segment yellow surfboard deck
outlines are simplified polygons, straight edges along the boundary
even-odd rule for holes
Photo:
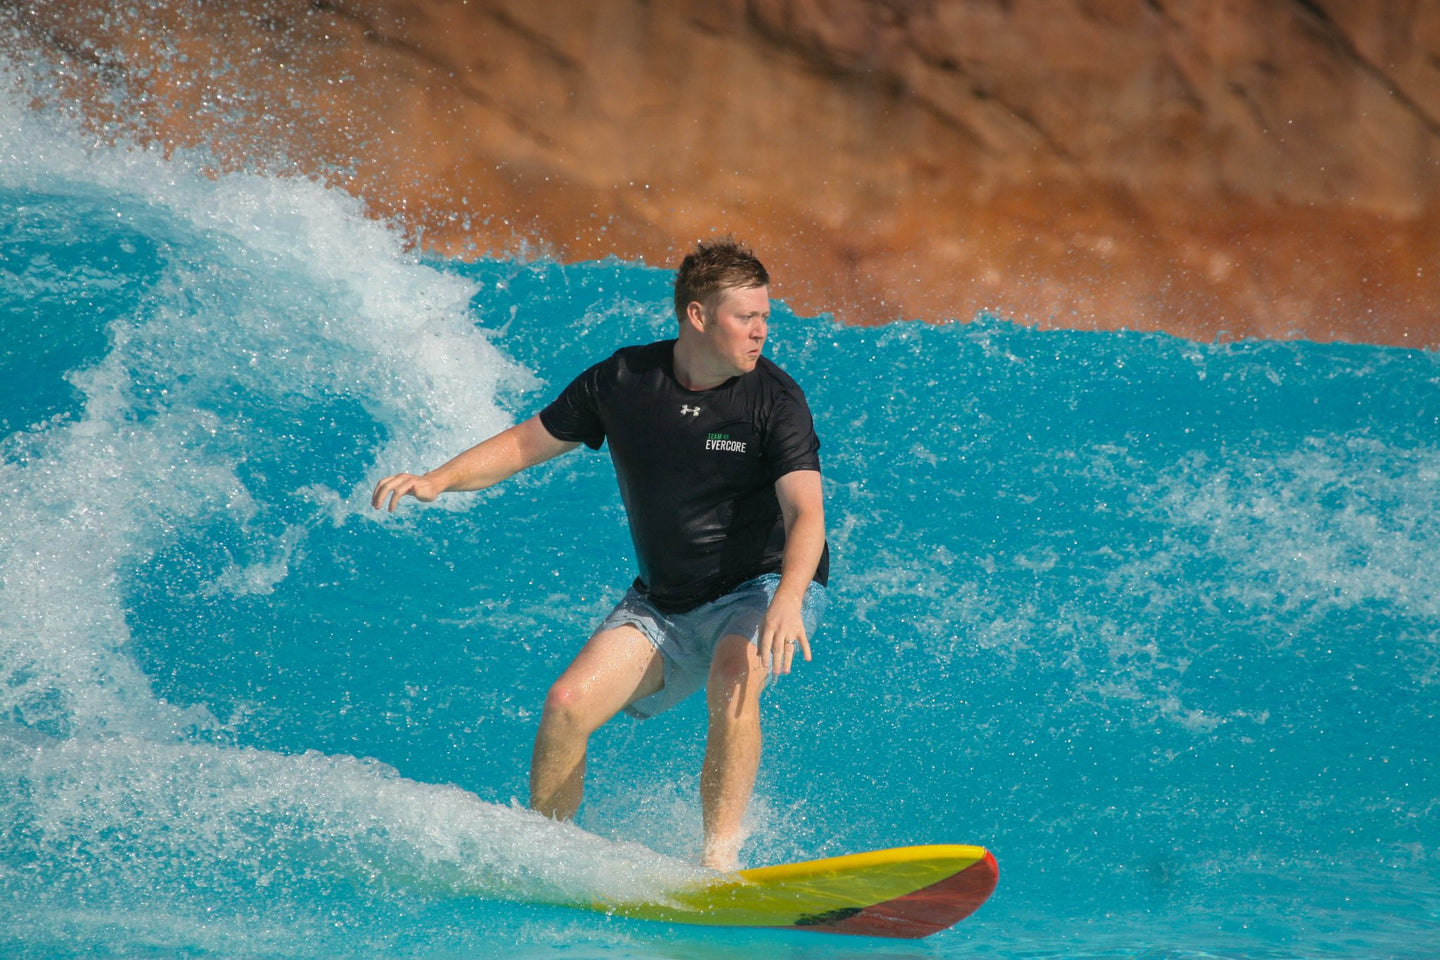
[[[918,938],[949,927],[977,909],[994,889],[999,875],[994,857],[982,847],[963,845],[928,845],[887,849],[810,861],[744,870],[700,886],[675,892],[665,901],[597,904],[598,908],[627,917],[675,923],[755,927],[773,927],[874,936]]]

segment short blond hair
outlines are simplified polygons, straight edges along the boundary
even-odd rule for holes
[[[769,286],[769,276],[764,266],[746,245],[727,235],[698,242],[693,251],[684,258],[677,272],[674,287],[675,312],[680,319],[685,317],[689,303],[697,301],[706,306],[712,297],[722,290]]]

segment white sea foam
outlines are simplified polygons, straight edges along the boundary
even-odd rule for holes
[[[1403,616],[1432,621],[1440,615],[1440,560],[1431,547],[1440,540],[1440,452],[1432,448],[1400,448],[1359,435],[1311,439],[1298,448],[1276,457],[1243,456],[1218,463],[1201,454],[1188,459],[1155,483],[1154,506],[1174,532],[1174,549],[1147,560],[1153,574],[1157,561],[1176,565],[1201,552],[1225,564],[1224,596],[1251,608],[1319,613],[1377,602],[1391,605]]]
[[[49,871],[52,881],[64,883],[72,871],[83,884],[186,886],[290,896],[337,884],[450,897],[476,896],[585,906],[602,898],[644,899],[676,885],[701,880],[706,872],[632,844],[613,842],[517,807],[487,803],[458,788],[425,784],[402,778],[384,764],[310,752],[297,757],[256,750],[127,738],[71,739],[30,747],[31,827],[45,837],[62,838]]]

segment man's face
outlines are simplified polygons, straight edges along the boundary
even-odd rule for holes
[[[720,291],[712,309],[706,309],[705,342],[714,361],[733,375],[749,373],[755,368],[768,333],[768,320],[770,313],[768,290],[765,286],[727,289]]]

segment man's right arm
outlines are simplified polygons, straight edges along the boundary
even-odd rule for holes
[[[423,502],[433,501],[442,492],[473,491],[487,488],[526,468],[536,465],[575,448],[579,443],[560,440],[548,432],[537,415],[473,447],[439,467],[422,475],[403,473],[387,477],[378,483],[372,495],[372,507],[393,512],[400,499],[407,495]]]

